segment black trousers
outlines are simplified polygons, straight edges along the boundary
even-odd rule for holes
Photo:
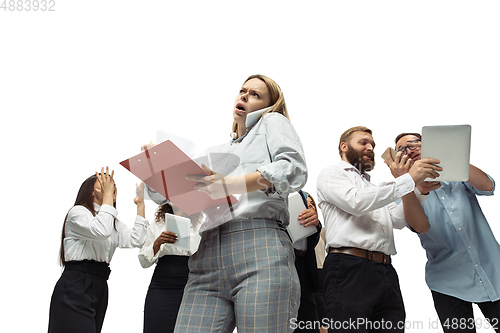
[[[182,256],[168,255],[160,258],[157,264],[146,296],[144,312],[144,333],[162,333],[173,332],[175,325],[185,286],[187,282],[189,270],[188,265],[189,256]]]
[[[315,299],[318,316],[319,321],[322,322],[324,318],[326,318],[325,312],[325,308],[324,289],[323,291],[324,285],[324,276],[323,269],[318,268],[319,286],[319,290],[316,292],[314,292],[314,297]]]
[[[107,281],[110,271],[107,263],[83,260],[85,261],[73,261],[65,263],[65,268],[54,289],[51,300],[50,308],[48,333],[97,333],[101,332],[102,327],[108,303],[108,288]]]
[[[323,271],[325,280],[324,285],[325,308],[329,332],[404,332],[405,311],[397,275],[393,265],[376,263],[366,259],[346,254],[328,254],[324,264]]]
[[[484,315],[488,322],[482,322],[474,319],[472,303],[447,295],[439,293],[431,290],[435,307],[442,326],[445,333],[452,332],[476,332],[476,325],[494,329],[496,332],[500,332],[500,301],[490,302],[476,303]]]
[[[301,288],[300,306],[299,306],[297,319],[298,327],[294,332],[297,333],[303,333],[307,332],[314,333],[319,333],[318,318],[318,314],[315,300],[311,285],[312,285],[310,276],[308,272],[306,258],[304,257],[296,256],[295,260],[295,264],[299,279]]]

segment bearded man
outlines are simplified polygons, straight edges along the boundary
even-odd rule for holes
[[[391,263],[391,256],[396,254],[393,233],[394,228],[399,229],[408,226],[416,232],[425,233],[430,227],[420,201],[422,196],[416,187],[427,178],[436,179],[442,169],[434,165],[440,162],[433,159],[423,159],[414,163],[405,155],[399,152],[393,160],[389,153],[388,163],[395,180],[377,186],[371,183],[368,172],[374,168],[374,150],[375,144],[371,130],[365,127],[354,127],[343,133],[340,139],[339,152],[342,159],[337,165],[326,167],[320,174],[317,181],[318,199],[325,221],[327,250],[328,254],[323,267],[325,279],[324,288],[326,317],[330,320],[327,324],[329,329],[336,332],[372,332],[376,331],[391,332],[404,332],[405,311],[397,274]],[[400,205],[394,202],[401,198]]]

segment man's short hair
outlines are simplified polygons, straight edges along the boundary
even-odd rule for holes
[[[339,145],[338,147],[340,156],[342,157],[342,155],[341,144],[344,142],[348,143],[353,133],[358,132],[364,132],[368,133],[372,136],[372,132],[369,128],[362,126],[357,126],[351,128],[346,131],[341,135]]]
[[[412,135],[418,137],[421,141],[421,134],[417,133],[403,133],[399,135],[398,135],[395,140],[395,143],[396,147],[394,148],[397,148],[397,144],[399,140],[405,136],[410,135]]]

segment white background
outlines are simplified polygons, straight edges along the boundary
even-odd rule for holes
[[[57,262],[62,224],[66,213],[73,204],[80,184],[102,166],[108,165],[116,171],[119,217],[131,226],[135,213],[134,196],[137,179],[118,163],[138,153],[141,145],[155,140],[155,131],[160,128],[191,139],[201,149],[228,140],[232,122],[231,111],[238,89],[249,74],[261,73],[277,80],[285,94],[291,120],[302,140],[309,168],[309,180],[304,189],[314,194],[317,175],[322,168],[338,161],[338,138],[346,128],[363,124],[373,130],[376,143],[377,167],[372,174],[374,183],[390,180],[391,175],[379,156],[401,131],[419,131],[423,125],[452,124],[471,124],[473,128],[471,162],[498,179],[498,141],[496,113],[499,109],[500,73],[500,3],[496,1],[194,1],[56,0],[54,12],[0,11],[0,92],[2,163],[2,291],[1,332],[41,332],[46,330],[51,292],[61,272]],[[103,332],[142,332],[143,300],[154,268],[143,270],[137,259],[138,249],[118,250],[111,263],[110,299]],[[399,274],[409,322],[421,322],[423,329],[408,329],[407,332],[439,332],[428,325],[437,320],[430,293],[424,282],[425,253],[417,237],[407,230],[395,232],[398,253],[393,262]],[[500,228],[496,216],[497,196],[479,200],[496,236],[500,238]],[[148,205],[150,221],[155,205]]]

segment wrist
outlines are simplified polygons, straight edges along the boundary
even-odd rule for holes
[[[160,248],[161,244],[159,244],[157,240],[153,243],[153,249],[154,255],[156,255]]]
[[[223,178],[223,183],[225,194],[225,196],[227,196],[235,194],[242,194],[247,192],[246,189],[246,179],[245,175],[241,175],[243,176],[227,176]]]
[[[106,204],[110,206],[113,206],[113,198],[112,194],[111,196],[104,195],[102,202],[102,204]]]

